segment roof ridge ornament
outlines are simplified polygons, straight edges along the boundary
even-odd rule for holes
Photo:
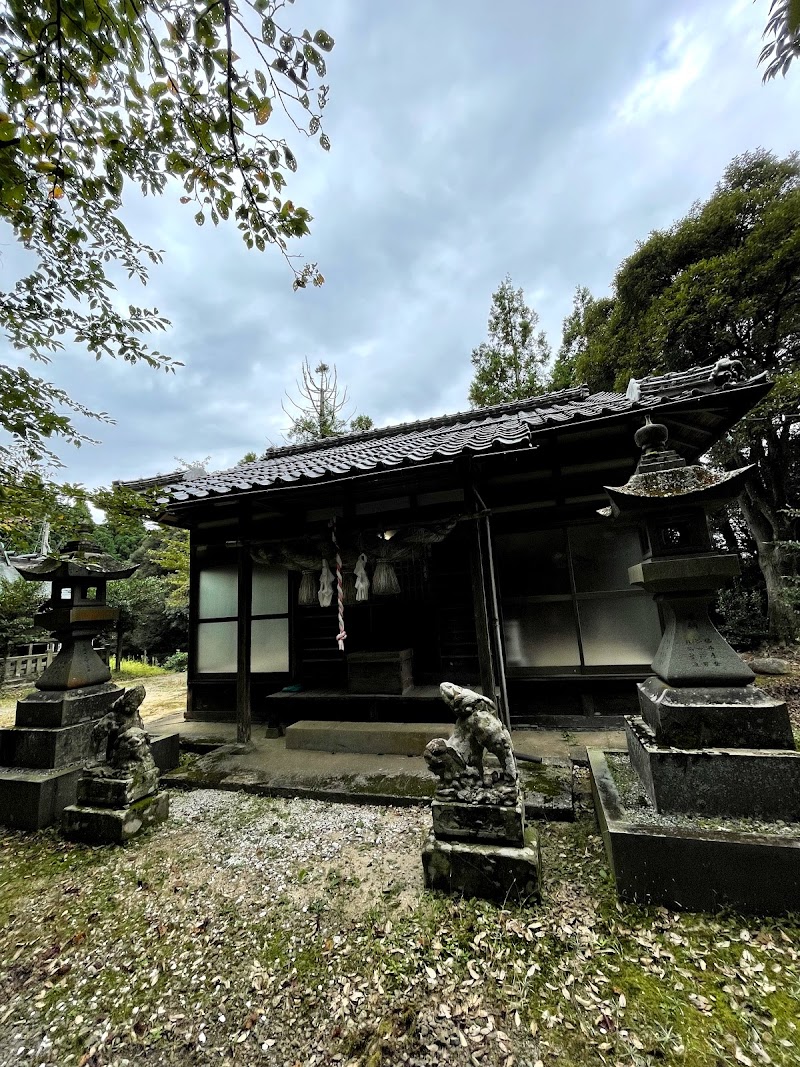
[[[727,385],[736,383],[745,379],[746,375],[745,366],[741,360],[728,357],[721,357],[715,363],[709,375],[709,380],[718,385]]]

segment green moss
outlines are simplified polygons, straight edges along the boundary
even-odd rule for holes
[[[546,765],[531,767],[520,764],[520,781],[523,788],[526,792],[535,792],[547,797],[556,797],[568,792],[569,786],[565,779],[564,771],[557,767],[550,768]]]

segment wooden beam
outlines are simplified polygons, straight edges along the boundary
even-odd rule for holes
[[[251,740],[251,674],[250,670],[252,621],[252,562],[249,547],[240,546],[238,550],[238,605],[236,701],[237,741],[241,744],[249,744]]]

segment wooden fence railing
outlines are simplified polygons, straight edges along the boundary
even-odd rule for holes
[[[34,653],[30,647],[27,654],[10,656],[0,663],[3,671],[2,676],[4,682],[11,682],[33,677],[42,673],[53,660],[57,652],[58,645],[53,644],[44,651]]]

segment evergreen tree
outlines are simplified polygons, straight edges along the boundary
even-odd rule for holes
[[[536,333],[538,314],[526,305],[522,288],[514,289],[508,274],[493,295],[488,324],[488,340],[472,351],[471,359],[475,372],[469,391],[469,402],[474,407],[482,407],[535,396],[546,391],[545,368],[550,358],[550,347],[543,331]]]

